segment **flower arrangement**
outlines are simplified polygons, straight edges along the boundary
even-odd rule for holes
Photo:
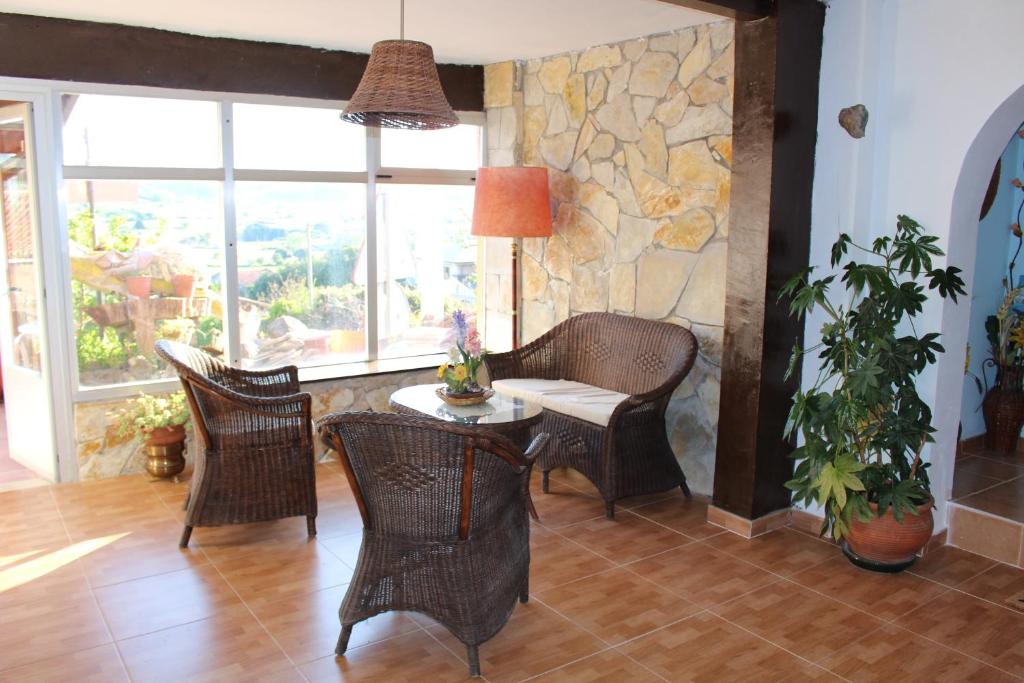
[[[141,440],[149,436],[154,430],[185,425],[190,417],[184,392],[179,391],[168,395],[141,394],[128,402],[126,407],[116,412],[117,435],[122,438],[131,435]]]
[[[487,352],[482,346],[482,342],[478,330],[468,322],[465,313],[459,309],[452,314],[455,345],[449,350],[449,360],[438,367],[438,379],[444,381],[450,394],[478,393],[481,389],[477,383],[477,373]]]

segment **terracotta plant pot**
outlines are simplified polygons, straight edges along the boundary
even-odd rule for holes
[[[147,276],[129,276],[125,278],[125,282],[128,294],[140,298],[149,298],[151,292],[152,278]]]
[[[193,296],[194,285],[195,279],[194,275],[183,274],[173,275],[171,281],[175,296],[179,297],[188,298]]]
[[[184,442],[186,434],[184,425],[177,425],[169,427],[157,428],[148,434],[144,445],[147,455],[146,469],[151,475],[161,478],[168,478],[173,477],[182,472],[185,466],[184,451]]]
[[[863,568],[883,572],[898,572],[910,566],[916,559],[918,553],[931,539],[934,524],[932,510],[934,503],[930,498],[928,502],[917,507],[918,514],[904,513],[902,523],[896,520],[891,507],[881,517],[877,517],[877,505],[869,503],[875,515],[869,522],[860,522],[855,516],[843,541],[843,551],[853,563]]]

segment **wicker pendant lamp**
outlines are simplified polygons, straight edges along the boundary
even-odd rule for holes
[[[432,130],[453,127],[460,122],[447,100],[440,83],[431,46],[422,42],[404,39],[404,0],[401,0],[400,39],[379,41],[373,45],[367,67],[353,96],[341,116],[344,121],[367,126],[419,130]]]

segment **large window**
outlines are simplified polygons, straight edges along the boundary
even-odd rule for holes
[[[72,311],[79,387],[119,386],[168,376],[152,351],[156,340],[169,337],[202,348],[239,367],[258,369],[289,364],[307,368],[435,354],[444,350],[452,311],[461,309],[473,316],[476,310],[476,246],[469,234],[473,175],[481,160],[481,127],[473,124],[436,132],[377,131],[340,122],[337,109],[211,101],[82,94],[64,95],[64,189],[70,246]]]

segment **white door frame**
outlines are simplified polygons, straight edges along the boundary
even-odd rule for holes
[[[54,98],[49,88],[18,85],[9,88],[5,79],[0,79],[0,99],[26,102],[32,105],[32,124],[36,162],[36,185],[40,232],[38,263],[42,269],[43,289],[43,314],[47,329],[46,342],[41,350],[49,379],[48,389],[55,446],[57,451],[57,481],[77,481],[78,467],[74,425],[74,412],[68,363],[67,337],[64,313],[68,305],[68,293],[63,284],[66,280],[64,269],[69,262],[67,240],[61,238],[64,231],[58,192],[61,174],[59,139],[55,133],[62,116],[59,98]]]

